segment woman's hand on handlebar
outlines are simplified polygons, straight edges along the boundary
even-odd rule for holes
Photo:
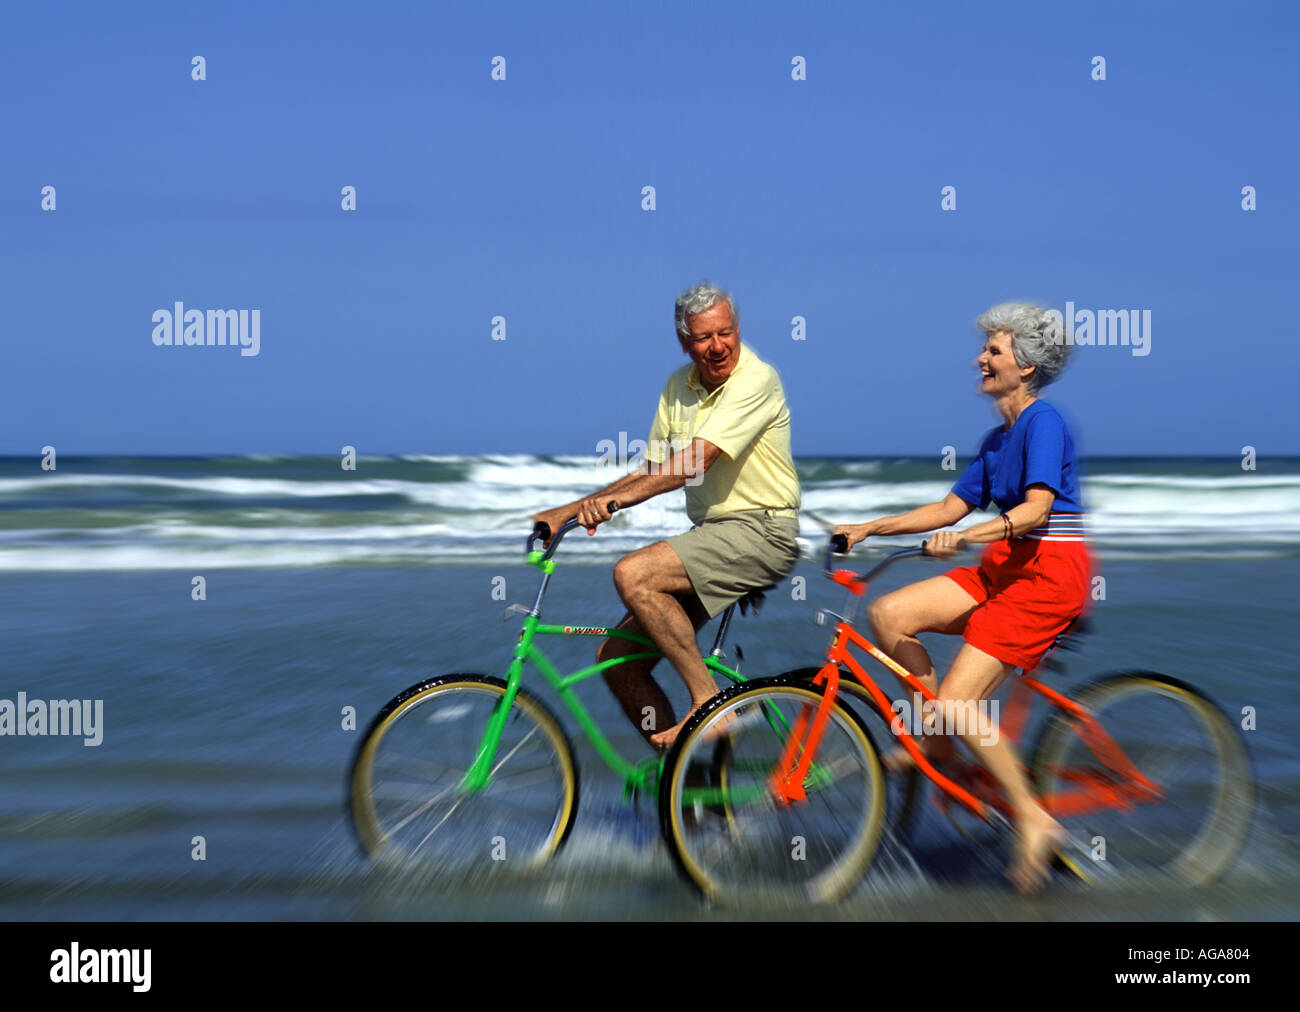
[[[834,528],[832,535],[844,535],[847,539],[849,552],[857,544],[863,541],[868,537],[869,529],[869,524],[862,524],[858,525],[839,525]]]
[[[933,533],[924,544],[925,554],[937,558],[946,558],[954,556],[965,550],[969,546],[962,532],[950,530],[943,530]]]

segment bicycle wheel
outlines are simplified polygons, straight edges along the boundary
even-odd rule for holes
[[[696,713],[680,734],[669,758],[660,796],[661,823],[674,860],[690,882],[707,897],[718,902],[785,906],[835,902],[858,884],[875,853],[885,816],[884,773],[869,732],[858,715],[836,703],[804,786],[808,796],[800,802],[777,803],[767,784],[781,755],[788,729],[805,707],[816,707],[823,692],[800,678],[756,679],[724,690]],[[707,784],[699,784],[700,770],[710,770]]]
[[[1132,779],[1113,769],[1079,737],[1073,722],[1058,709],[1043,728],[1031,767],[1039,791],[1048,801],[1047,807],[1070,832],[1075,852],[1069,854],[1072,869],[1087,882],[1123,884],[1153,878],[1201,885],[1219,876],[1231,865],[1246,838],[1253,807],[1253,780],[1247,751],[1233,724],[1207,697],[1180,681],[1150,672],[1130,672],[1105,678],[1085,688],[1075,699],[1089,711],[1155,789],[1126,806],[1114,805],[1077,815],[1064,814],[1065,796],[1052,800],[1052,793],[1077,791],[1086,783],[1091,790],[1138,788]]]
[[[561,726],[540,701],[520,689],[508,716],[492,764],[491,781],[482,789],[467,792],[463,781],[476,756],[489,720],[503,702],[506,682],[472,673],[439,676],[408,689],[389,702],[373,721],[356,752],[350,777],[350,810],[357,837],[367,856],[438,871],[464,873],[478,868],[539,866],[562,846],[572,826],[577,807],[578,774],[571,747]]]

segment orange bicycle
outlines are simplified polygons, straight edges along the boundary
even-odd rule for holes
[[[882,764],[861,711],[878,715],[916,763],[906,772],[897,819],[904,827],[912,820],[926,780],[938,789],[937,803],[951,817],[960,811],[986,824],[1010,829],[1011,806],[995,780],[978,763],[957,753],[935,765],[919,749],[913,728],[853,655],[854,646],[888,669],[918,698],[935,705],[935,693],[853,627],[868,584],[897,560],[925,555],[925,546],[894,552],[866,574],[832,569],[832,557],[848,547],[837,535],[826,552],[826,575],[848,592],[845,613],[819,612],[819,625],[836,619],[824,665],[726,688],[692,716],[675,743],[660,784],[662,830],[679,869],[706,896],[719,902],[835,902],[859,883],[875,855],[886,816],[886,787]],[[1048,658],[1016,680],[995,728],[1016,745],[1035,699],[1049,707],[1029,759],[1029,775],[1042,804],[1071,834],[1060,860],[1084,881],[1121,883],[1162,876],[1193,885],[1208,882],[1230,867],[1245,840],[1253,805],[1253,776],[1243,740],[1231,721],[1202,693],[1182,681],[1152,672],[1132,671],[1105,676],[1069,697],[1039,679]],[[691,783],[692,772],[707,764],[716,772],[711,790],[702,791]],[[1079,627],[1077,623],[1056,641],[1053,652]]]

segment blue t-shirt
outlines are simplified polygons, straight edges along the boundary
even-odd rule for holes
[[[953,486],[952,491],[964,501],[984,510],[992,500],[1004,512],[1025,502],[1025,489],[1032,484],[1045,484],[1057,495],[1051,510],[1063,513],[1084,513],[1073,441],[1060,414],[1048,403],[1037,399],[1023,410],[1010,430],[1000,426],[990,431],[983,440],[976,457]]]

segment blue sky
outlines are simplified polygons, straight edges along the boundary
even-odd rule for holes
[[[0,229],[7,316],[0,453],[128,453],[386,453],[594,453],[600,439],[645,436],[663,378],[685,360],[672,334],[672,299],[701,277],[729,286],[740,302],[743,338],[783,374],[797,454],[932,454],[949,443],[968,455],[993,417],[974,391],[975,315],[1004,298],[1152,312],[1151,352],[1083,347],[1050,397],[1072,417],[1085,453],[1298,454],[1294,404],[1300,360],[1292,296],[1297,288],[1298,12],[1296,4],[745,3],[725,4],[57,4],[11,8],[0,66],[6,156],[0,160]],[[261,310],[261,350],[154,347],[152,313],[179,300],[188,308]],[[357,211],[340,210],[343,186],[357,187]],[[942,187],[956,187],[957,210],[940,210]],[[207,80],[190,80],[193,56],[205,57]],[[1258,210],[1240,208],[1245,185],[1256,187]],[[491,81],[492,57],[505,56],[506,80]],[[791,80],[792,57],[806,58],[806,81]],[[506,340],[492,341],[491,318],[506,317]],[[56,187],[57,210],[40,209],[45,185]],[[806,341],[791,339],[792,317],[807,319]],[[656,187],[656,210],[640,209],[645,185]],[[1106,57],[1106,81],[1091,79],[1095,55]]]

